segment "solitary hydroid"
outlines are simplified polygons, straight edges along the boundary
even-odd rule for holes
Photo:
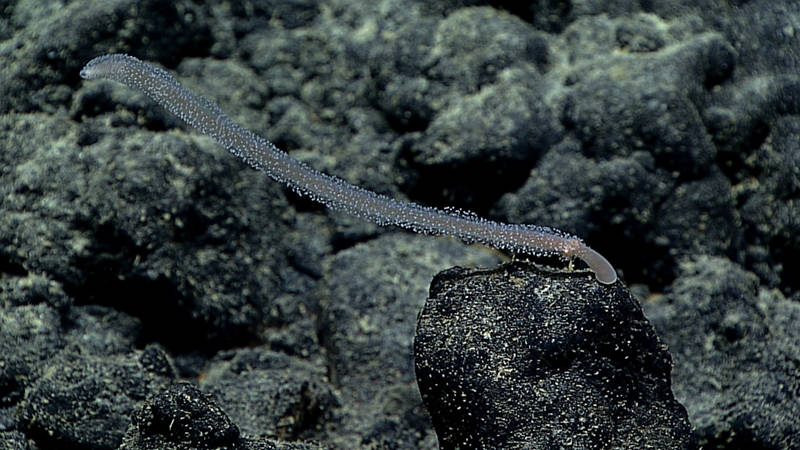
[[[475,241],[500,249],[531,255],[555,255],[583,260],[594,272],[599,282],[607,284],[615,283],[617,276],[615,270],[604,257],[586,245],[581,239],[553,228],[526,224],[505,224],[481,218],[472,213],[458,210],[443,210],[410,202],[403,202],[350,184],[338,178],[317,171],[280,150],[267,140],[236,124],[213,102],[186,89],[168,72],[131,56],[120,54],[111,54],[92,59],[81,71],[80,75],[86,79],[104,78],[114,80],[141,91],[192,127],[210,137],[251,166],[266,173],[274,179],[287,185],[300,195],[304,195],[329,207],[383,225],[394,225],[425,234],[453,236],[469,242]]]

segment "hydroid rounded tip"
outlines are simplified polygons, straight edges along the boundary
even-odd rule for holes
[[[86,64],[80,71],[80,76],[81,78],[89,80],[95,78],[95,74],[92,68],[92,64]]]
[[[581,242],[581,246],[575,251],[574,255],[584,261],[595,274],[596,279],[603,284],[612,284],[616,282],[618,278],[615,270],[608,260],[597,252]]]
[[[100,72],[97,67],[101,67],[107,60],[109,55],[105,55],[103,56],[97,57],[88,62],[81,70],[80,73],[81,78],[89,80],[95,79],[99,77]]]
[[[125,54],[107,54],[95,58],[91,60],[81,69],[80,74],[81,78],[90,80],[107,76],[111,72],[120,68],[123,64],[135,62],[142,63],[137,59]]]

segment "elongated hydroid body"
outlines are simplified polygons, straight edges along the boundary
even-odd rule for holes
[[[469,242],[475,241],[504,250],[533,255],[558,255],[568,258],[577,257],[584,261],[594,272],[599,281],[607,284],[614,283],[617,278],[616,272],[606,259],[583,243],[581,239],[553,228],[522,224],[506,224],[488,220],[467,212],[444,210],[401,201],[366,190],[315,170],[278,149],[270,142],[233,122],[215,103],[186,89],[168,72],[131,56],[120,54],[111,54],[92,59],[81,71],[81,76],[86,79],[104,78],[114,80],[141,91],[192,127],[209,136],[254,168],[265,172],[275,180],[285,183],[295,191],[327,206],[383,225],[395,225],[421,233],[453,236]]]

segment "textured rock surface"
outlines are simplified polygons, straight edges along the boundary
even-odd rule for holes
[[[174,378],[193,382],[223,410],[248,444],[272,447],[281,436],[343,448],[399,445],[427,449],[438,445],[414,383],[410,345],[414,321],[433,275],[449,266],[491,266],[486,251],[435,238],[413,238],[331,213],[287,191],[189,130],[142,96],[111,83],[81,81],[77,73],[89,58],[121,51],[162,65],[190,87],[216,101],[232,117],[314,167],[378,192],[437,206],[455,205],[501,220],[554,226],[578,235],[611,260],[648,309],[652,299],[656,328],[676,352],[673,388],[686,407],[699,442],[721,447],[785,448],[796,398],[797,366],[800,358],[791,310],[798,303],[800,238],[799,115],[800,5],[796,0],[760,2],[681,1],[663,2],[598,1],[263,0],[224,2],[125,0],[57,2],[0,0],[0,441],[12,448],[84,448],[94,438],[96,448],[118,448],[135,415]],[[761,306],[736,317],[692,312],[694,303],[713,297],[715,311],[737,311],[744,298]],[[176,371],[155,374],[139,360],[143,351],[156,348]],[[103,402],[85,402],[91,387],[68,384],[75,378],[114,387]],[[682,261],[702,261],[718,268],[708,273],[682,269]],[[45,401],[50,392],[65,400],[59,409]],[[73,418],[101,416],[108,420],[76,422]]]
[[[760,287],[756,276],[723,258],[701,257],[681,265],[682,276],[661,296],[657,296],[645,304],[645,310],[677,361],[673,372],[676,398],[690,411],[704,448],[800,448],[800,375],[798,371],[798,356],[800,352],[800,303],[786,298],[777,290]]]
[[[438,274],[431,286],[430,297],[420,315],[415,340],[415,366],[422,397],[430,413],[442,448],[623,448],[694,449],[687,412],[673,397],[670,380],[671,360],[639,306],[622,283],[601,287],[590,274],[548,274],[522,263],[511,263],[492,270],[452,269]]]
[[[435,440],[427,416],[421,404],[413,368],[412,344],[416,318],[424,302],[432,274],[459,263],[474,267],[491,267],[497,263],[496,255],[482,249],[466,249],[449,241],[428,241],[425,237],[386,236],[341,252],[329,260],[324,283],[320,286],[319,296],[323,299],[321,339],[329,356],[331,381],[337,386],[342,403],[363,405],[358,409],[343,409],[338,433],[350,439],[341,443],[346,447],[416,447],[421,442],[428,446]],[[374,264],[379,260],[392,260],[392,264]]]
[[[145,399],[148,394],[165,388],[174,375],[164,354],[158,348],[150,348],[142,352],[129,353],[113,358],[106,355],[92,356],[81,353],[63,352],[56,358],[48,362],[43,374],[27,390],[18,408],[19,422],[28,435],[46,446],[61,447],[75,446],[87,448],[113,448],[122,438],[122,429],[126,427],[139,402]]]
[[[179,383],[168,388],[146,402],[141,411],[134,416],[131,426],[120,449],[161,450],[223,449],[258,450],[300,450],[321,448],[312,444],[290,444],[267,440],[250,440],[241,436],[237,427],[231,421],[220,406],[193,385],[186,383]]]

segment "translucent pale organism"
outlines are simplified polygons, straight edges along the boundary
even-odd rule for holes
[[[192,127],[212,138],[252,167],[265,172],[274,179],[287,185],[297,192],[334,209],[383,225],[394,225],[425,234],[453,236],[469,242],[474,241],[503,250],[532,255],[556,255],[583,260],[594,272],[598,281],[607,284],[615,283],[617,276],[615,270],[605,258],[584,244],[581,239],[553,228],[523,224],[505,224],[481,218],[472,213],[448,208],[443,210],[410,202],[404,202],[369,191],[315,170],[278,149],[270,142],[233,122],[215,103],[186,89],[168,72],[131,56],[120,54],[111,54],[92,59],[81,71],[80,76],[86,79],[104,78],[114,80],[141,91]]]

